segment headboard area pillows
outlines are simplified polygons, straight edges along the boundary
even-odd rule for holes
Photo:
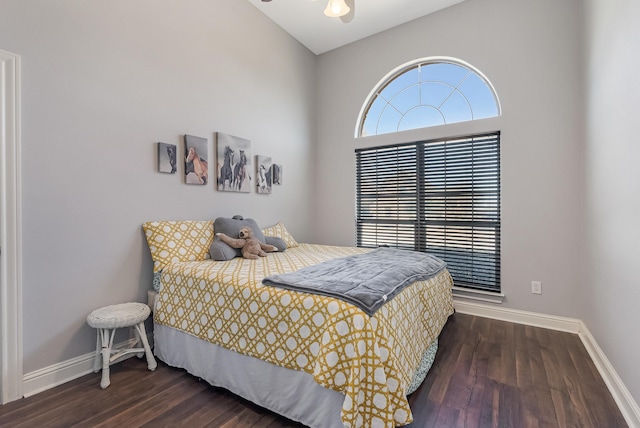
[[[159,272],[167,265],[173,262],[200,261],[210,258],[209,249],[214,238],[212,221],[155,221],[142,224],[154,264],[153,268],[154,272]]]
[[[297,247],[299,244],[287,230],[282,222],[277,223],[277,224],[267,228],[263,229],[263,233],[266,238],[272,237],[276,237],[282,239],[285,243],[288,248]],[[277,245],[272,243],[272,245]]]
[[[249,218],[245,219],[241,216],[237,215],[232,218],[219,217],[215,220],[213,228],[216,234],[223,233],[233,238],[238,238],[241,227],[250,227],[253,231],[255,236],[260,242],[272,245],[278,248],[278,251],[285,251],[287,246],[284,240],[274,237],[266,238],[262,231],[255,220]],[[233,248],[216,237],[210,246],[209,252],[212,259],[218,261],[223,261],[232,259],[236,257],[242,257],[241,250]]]
[[[210,258],[208,250],[213,240],[213,221],[155,221],[142,224],[151,254],[153,265],[153,288],[158,292],[161,287],[161,273],[163,268],[173,262],[200,261]]]

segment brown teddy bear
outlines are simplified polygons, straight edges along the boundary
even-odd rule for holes
[[[239,230],[239,238],[235,239],[223,233],[215,233],[219,238],[230,246],[237,249],[239,248],[244,258],[249,259],[258,259],[258,256],[263,257],[267,256],[266,252],[271,252],[278,251],[277,247],[260,242],[254,235],[253,230],[249,227],[244,226]]]

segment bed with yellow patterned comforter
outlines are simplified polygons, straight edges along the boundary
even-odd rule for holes
[[[270,287],[262,284],[262,278],[273,274],[289,272],[335,258],[362,253],[368,251],[360,248],[302,244],[280,253],[272,253],[258,260],[238,258],[227,261],[191,261],[170,263],[161,272],[162,287],[156,300],[154,324],[171,328],[238,353],[257,358],[284,368],[308,373],[321,386],[344,394],[341,413],[342,424],[349,427],[368,426],[392,427],[411,423],[412,417],[406,394],[407,388],[426,350],[437,338],[453,308],[451,292],[452,280],[446,270],[426,281],[418,281],[409,286],[370,317],[357,307],[334,298]]]

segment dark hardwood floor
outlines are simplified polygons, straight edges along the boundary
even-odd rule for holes
[[[414,419],[411,428],[439,427],[627,427],[626,423],[577,335],[455,313],[449,320],[440,337],[439,348],[434,365],[422,385],[410,398]],[[0,406],[0,427],[183,427],[250,427],[255,428],[302,427],[220,389],[212,387],[181,370],[171,368],[161,363],[155,372],[148,372],[145,361],[132,358],[111,367],[111,385],[105,390],[99,389],[100,373],[91,374],[31,397]]]

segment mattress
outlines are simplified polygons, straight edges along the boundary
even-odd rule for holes
[[[415,282],[387,303],[371,318],[355,306],[331,297],[309,294],[264,286],[261,282],[265,276],[292,271],[338,257],[362,253],[369,250],[355,248],[302,244],[281,253],[273,253],[259,260],[235,259],[223,262],[205,261],[177,262],[166,266],[162,272],[162,288],[156,300],[154,321],[159,328],[155,339],[160,359],[185,345],[181,342],[171,343],[176,334],[163,334],[167,331],[176,331],[181,340],[190,335],[189,343],[207,343],[205,349],[220,348],[290,371],[301,372],[303,378],[332,392],[331,408],[339,406],[340,424],[351,427],[364,426],[392,427],[412,422],[411,412],[406,396],[406,390],[426,350],[436,339],[453,308],[451,293],[452,280],[446,270],[429,280]],[[305,421],[305,411],[301,411],[292,418],[316,426],[316,422]],[[273,410],[290,417],[290,411],[266,405]],[[244,375],[242,369],[230,369],[240,378]],[[173,362],[181,367],[184,362]]]

